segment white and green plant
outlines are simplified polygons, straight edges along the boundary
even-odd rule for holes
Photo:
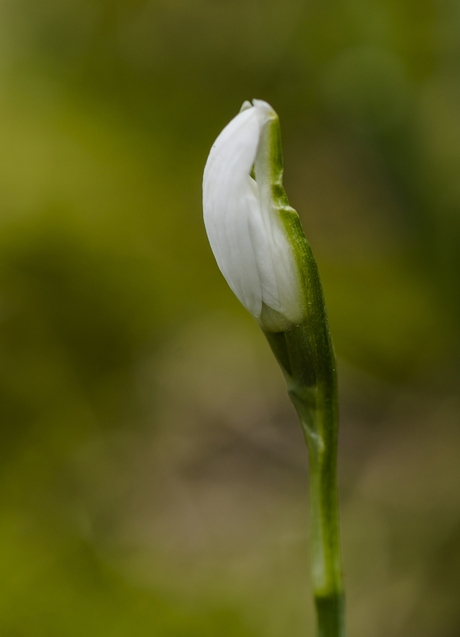
[[[203,189],[204,220],[210,244],[219,267],[235,295],[258,322],[268,341],[286,379],[289,395],[297,411],[308,447],[310,483],[310,524],[312,577],[317,620],[317,637],[344,637],[344,601],[340,549],[337,480],[337,449],[338,427],[337,386],[335,359],[328,324],[322,288],[315,259],[303,231],[297,212],[290,207],[282,184],[283,168],[279,118],[270,105],[259,99],[252,102],[245,102],[239,114],[224,128],[211,149],[204,172]]]

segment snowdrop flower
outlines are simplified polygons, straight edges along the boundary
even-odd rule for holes
[[[204,172],[203,189],[204,220],[210,243],[220,269],[236,296],[260,324],[285,377],[290,398],[297,412],[309,450],[310,492],[310,526],[312,583],[317,613],[317,634],[338,637],[344,636],[344,600],[340,550],[336,461],[338,421],[336,366],[320,278],[315,259],[303,232],[298,215],[289,205],[282,184],[282,158],[279,120],[271,105],[256,99],[252,104],[245,102],[241,111],[223,130],[212,147]]]
[[[278,116],[269,104],[255,99],[252,104],[245,102],[239,114],[224,128],[211,149],[204,172],[203,189],[204,220],[208,238],[219,268],[238,299],[256,319],[264,330],[270,332],[281,332],[302,321],[305,314],[305,307],[299,253],[305,240],[297,214],[288,204],[282,185],[282,158]]]

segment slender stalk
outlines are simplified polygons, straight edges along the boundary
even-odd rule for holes
[[[337,450],[336,401],[334,396],[328,395],[327,388],[318,387],[316,392],[317,396],[316,408],[305,402],[295,389],[291,389],[290,394],[298,412],[308,445],[310,477],[310,515],[311,571],[317,618],[317,637],[345,637],[344,618],[344,607],[339,530],[339,511],[338,504],[336,460]],[[316,435],[311,429],[312,420],[316,421],[318,428],[324,432],[322,436]]]
[[[311,536],[312,576],[317,617],[318,637],[344,637],[345,633],[344,624],[344,601],[341,569],[337,490],[334,453],[329,451],[319,453],[310,449],[309,453],[310,463],[310,514]]]
[[[341,563],[337,478],[338,410],[335,358],[329,331],[321,285],[316,265],[310,247],[306,244],[306,259],[309,265],[303,272],[306,279],[308,314],[304,322],[283,332],[265,334],[286,378],[289,394],[298,414],[307,444],[309,456],[311,555],[312,578],[317,620],[317,637],[345,637],[344,608],[344,598]]]
[[[312,579],[317,617],[317,637],[344,637],[344,602],[341,563],[336,462],[337,450],[337,414],[336,383],[331,386],[317,385],[314,390],[290,386],[289,391],[292,400],[298,412],[309,450],[310,508],[311,564]]]

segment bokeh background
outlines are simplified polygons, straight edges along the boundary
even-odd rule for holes
[[[201,219],[201,174],[211,143],[246,98],[269,100],[281,116],[285,150],[285,183],[292,205],[298,210],[319,263],[339,362],[341,413],[339,472],[349,632],[353,637],[457,637],[460,633],[460,436],[459,424],[460,202],[460,3],[452,0],[0,0],[0,637],[297,637],[315,634],[309,579],[307,459],[302,437],[279,371],[259,329],[229,291],[212,258]]]

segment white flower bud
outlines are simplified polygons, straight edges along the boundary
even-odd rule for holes
[[[240,113],[224,128],[211,149],[204,172],[203,189],[204,220],[209,241],[219,267],[235,295],[266,331],[283,331],[302,321],[304,313],[300,275],[293,245],[286,226],[279,203],[275,196],[276,161],[281,160],[276,155],[277,149],[274,136],[279,126],[277,113],[265,102],[256,99],[252,104],[245,102]]]

